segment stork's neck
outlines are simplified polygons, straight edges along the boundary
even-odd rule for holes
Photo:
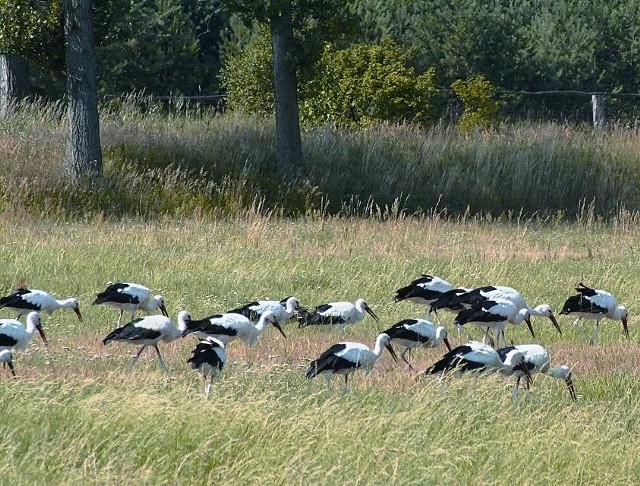
[[[570,371],[568,367],[564,366],[559,366],[557,367],[551,368],[548,370],[543,372],[549,376],[553,377],[554,378],[566,380],[569,376],[570,375]]]
[[[57,299],[55,300],[58,306],[64,308],[75,308],[77,304],[77,303],[76,299],[72,298],[68,298],[68,299],[59,300]]]
[[[153,297],[149,299],[141,305],[140,304],[141,309],[151,312],[156,310],[160,307],[161,302],[157,295]]]
[[[623,316],[627,314],[627,309],[623,306],[617,306],[617,307],[613,309],[610,313],[611,317],[611,319],[616,320],[621,320]]]
[[[381,355],[384,348],[384,343],[383,345],[384,337],[384,336],[380,335],[376,340],[375,346],[373,350],[373,354],[375,355],[375,360],[377,360]]]
[[[526,318],[530,316],[530,312],[529,309],[524,308],[526,309],[520,309],[515,315],[512,320],[513,324],[517,325],[522,323]]]
[[[440,345],[444,342],[444,338],[446,337],[446,329],[441,326],[436,329],[434,346],[438,346]]]

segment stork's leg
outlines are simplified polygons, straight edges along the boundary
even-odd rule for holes
[[[168,368],[166,364],[163,359],[158,347],[157,345],[157,343],[154,347],[157,353],[160,365],[166,370],[168,370]]]
[[[594,326],[593,336],[591,342],[589,343],[593,345],[595,344],[599,344],[599,320],[596,320]]]
[[[124,310],[122,309],[121,308],[119,315],[117,326],[119,327],[121,326],[121,322]]]
[[[143,345],[133,359],[129,367],[129,369],[132,369],[135,364],[140,356],[143,350],[145,349],[146,345]]]
[[[347,393],[349,392],[348,379],[348,373],[345,373],[344,378],[344,392]]]
[[[205,376],[205,398],[208,398],[212,384],[212,379],[210,376],[208,380]]]
[[[408,366],[410,371],[415,372],[415,370],[410,363],[410,362],[407,358],[408,355],[410,354],[411,348],[407,347],[401,354],[401,357]]]
[[[516,401],[519,395],[519,389],[521,376],[518,376],[514,388],[512,392],[512,397],[513,401]]]
[[[584,336],[587,341],[591,343],[591,340],[586,332],[579,323],[579,322],[581,318],[579,316],[573,323],[574,327],[579,330],[580,333]]]

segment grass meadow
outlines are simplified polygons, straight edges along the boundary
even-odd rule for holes
[[[640,476],[640,409],[638,405],[640,365],[636,311],[640,308],[637,274],[640,228],[636,217],[627,213],[605,224],[594,217],[573,222],[555,221],[420,218],[372,219],[310,217],[293,220],[253,214],[219,221],[171,218],[147,222],[36,222],[13,215],[0,221],[0,289],[4,293],[22,284],[50,291],[60,298],[75,296],[80,300],[85,323],[79,322],[73,313],[62,309],[42,320],[51,343],[47,352],[36,335],[28,349],[15,357],[17,379],[11,379],[7,369],[0,376],[1,429],[4,452],[0,457],[0,476],[5,484],[400,484],[634,484]],[[410,303],[391,303],[392,292],[423,272],[434,273],[457,285],[506,284],[522,290],[531,305],[548,302],[558,312],[579,281],[612,291],[630,310],[630,343],[624,339],[620,322],[603,321],[600,346],[588,346],[567,317],[558,317],[564,333],[560,337],[546,319],[534,318],[538,341],[552,349],[555,363],[572,366],[579,400],[572,404],[563,382],[538,375],[531,400],[512,403],[510,381],[496,376],[480,378],[416,379],[386,353],[370,375],[354,374],[349,394],[341,394],[337,379],[332,396],[328,394],[323,379],[305,380],[306,364],[329,345],[347,338],[372,344],[376,334],[401,319],[423,316],[424,308]],[[271,328],[254,349],[235,342],[228,347],[229,364],[206,401],[199,376],[185,364],[196,339],[189,337],[161,347],[171,370],[164,373],[152,352],[144,355],[131,373],[126,369],[135,349],[119,342],[104,346],[100,341],[116,325],[117,311],[89,304],[109,280],[142,282],[165,296],[171,316],[186,308],[195,318],[220,312],[250,300],[295,295],[305,306],[364,297],[381,318],[379,324],[369,318],[343,333],[288,324],[286,340]],[[415,367],[424,368],[443,353],[444,349],[414,351]],[[532,341],[524,326],[507,330],[507,338],[519,343]]]

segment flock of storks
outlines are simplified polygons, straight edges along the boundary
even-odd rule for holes
[[[535,333],[531,320],[532,315],[548,317],[558,332],[563,333],[549,304],[529,307],[521,293],[510,287],[488,286],[473,288],[456,288],[445,280],[431,275],[423,275],[396,291],[393,302],[410,301],[427,307],[427,318],[404,319],[378,335],[373,349],[361,343],[346,341],[333,345],[311,362],[306,372],[308,379],[323,374],[330,390],[332,375],[344,375],[344,390],[348,390],[348,375],[359,369],[370,371],[386,348],[397,363],[398,359],[393,345],[404,348],[400,356],[410,370],[415,371],[409,359],[411,350],[445,345],[448,351],[442,358],[427,368],[422,374],[431,375],[468,372],[497,372],[517,378],[512,394],[516,399],[523,378],[528,395],[533,375],[539,373],[565,380],[572,399],[576,399],[570,366],[551,367],[550,351],[538,344],[508,345],[504,334],[508,324],[518,325],[524,322],[534,339]],[[134,365],[146,347],[154,347],[161,365],[167,368],[158,346],[161,341],[168,342],[194,333],[200,339],[187,362],[203,376],[206,396],[210,393],[212,380],[221,372],[227,360],[226,350],[230,342],[239,339],[252,347],[269,325],[273,325],[286,338],[283,327],[289,319],[296,318],[299,327],[322,326],[343,329],[360,321],[369,313],[377,322],[378,317],[363,298],[354,302],[334,302],[320,305],[311,310],[302,307],[294,296],[279,300],[255,301],[221,314],[216,314],[200,319],[192,319],[188,311],[179,312],[176,324],[169,318],[163,296],[153,296],[149,288],[133,283],[114,283],[98,294],[92,304],[109,306],[119,310],[118,326],[104,338],[103,344],[120,341],[141,346],[130,365]],[[47,346],[47,340],[40,318],[41,313],[51,313],[60,308],[70,308],[83,320],[76,298],[60,300],[41,290],[20,288],[9,295],[0,298],[0,307],[19,313],[16,319],[0,319],[0,362],[8,366],[14,377],[13,353],[26,348],[36,329]],[[608,292],[591,288],[581,283],[576,286],[577,293],[566,300],[560,314],[577,316],[574,325],[586,335],[579,325],[580,318],[595,320],[591,344],[599,343],[599,322],[605,317],[622,322],[624,334],[628,339],[627,310]],[[470,341],[452,349],[446,328],[440,324],[439,310],[455,314],[452,324],[457,329],[459,340],[465,331]],[[483,334],[483,343],[472,339],[467,330],[470,324],[479,327]],[[154,312],[159,310],[160,314],[134,318],[137,311]],[[131,321],[121,326],[124,312],[131,314]],[[18,319],[23,315],[27,315],[25,326]],[[431,314],[437,319],[438,325],[429,320]]]

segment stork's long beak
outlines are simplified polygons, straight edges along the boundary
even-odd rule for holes
[[[535,338],[535,335],[530,318],[527,317],[525,320],[525,321],[530,332],[533,338]]]
[[[389,352],[396,363],[399,363],[399,361],[396,353],[394,349],[390,343],[386,345],[386,348]]]
[[[164,315],[165,317],[169,317],[169,315],[164,304],[160,304],[159,307],[160,310],[163,316]]]
[[[450,350],[451,352],[452,348],[449,341],[447,337],[445,337],[444,340],[443,340],[449,352]]]
[[[272,323],[274,327],[276,327],[278,330],[283,336],[286,340],[287,337],[282,328],[277,320],[274,320]]]
[[[48,342],[45,334],[43,329],[41,325],[37,325],[36,328],[38,331],[46,347],[47,345],[48,347]]]
[[[629,335],[627,318],[623,318],[622,320],[623,330],[625,335],[628,340],[630,339]]]
[[[571,374],[569,374],[565,382],[566,382],[571,398],[573,401],[577,401],[577,396],[573,383]]]
[[[368,305],[364,307],[365,310],[374,320],[379,321],[379,319],[378,317],[372,309],[368,306]]]
[[[551,314],[548,316],[551,321],[556,329],[559,333],[561,335],[562,335],[562,331],[556,318],[554,314]]]
[[[80,311],[79,308],[80,307],[77,307],[73,309],[76,314],[81,322],[84,322]]]

